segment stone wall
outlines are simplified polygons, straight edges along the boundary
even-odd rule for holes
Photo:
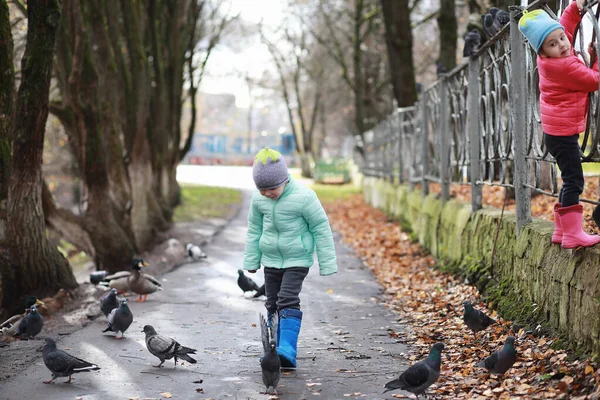
[[[498,209],[488,208],[472,213],[470,205],[450,200],[443,206],[437,196],[432,194],[423,198],[419,190],[409,191],[407,187],[395,185],[376,178],[365,177],[362,185],[365,199],[368,203],[387,212],[391,216],[399,220],[403,227],[411,232],[412,237],[438,259],[440,268],[463,275],[481,291],[495,306],[503,317],[530,326],[541,324],[543,329],[557,333],[570,347],[600,355],[600,246],[578,250],[569,251],[550,243],[554,225],[550,222],[536,219],[524,227],[520,235],[516,238],[516,218],[514,213],[505,211],[503,217]],[[494,249],[496,234],[498,238]]]

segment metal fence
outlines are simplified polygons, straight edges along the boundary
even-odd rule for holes
[[[532,190],[556,198],[558,193],[556,162],[546,151],[543,145],[539,106],[538,74],[535,54],[518,29],[518,20],[522,12],[520,7],[510,7],[511,21],[464,64],[444,75],[422,93],[415,106],[398,109],[377,126],[363,135],[364,159],[361,163],[363,175],[379,177],[388,181],[411,185],[420,184],[424,194],[428,194],[430,182],[440,183],[442,201],[448,200],[451,183],[471,186],[473,211],[482,208],[482,186],[487,185],[502,186],[514,190],[517,209],[517,230],[531,220],[530,202]],[[598,91],[590,96],[587,130],[580,137],[582,162],[600,162],[598,144],[600,135]],[[593,38],[598,53],[599,27],[591,7],[597,4],[597,0],[586,7],[588,20],[595,34]],[[528,10],[542,8],[554,15],[544,0],[530,4]],[[584,26],[582,22],[576,34],[583,44]],[[576,50],[586,53],[587,43],[577,46]],[[566,0],[556,6],[560,11],[569,4]],[[581,201],[598,204],[596,199],[582,199]]]

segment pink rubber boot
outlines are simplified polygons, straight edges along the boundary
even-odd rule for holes
[[[560,216],[561,225],[563,230],[562,247],[566,249],[570,249],[580,247],[588,247],[600,243],[600,236],[587,234],[582,229],[582,221],[583,207],[581,204],[578,204],[567,207],[562,207],[557,210]]]
[[[562,242],[563,235],[563,231],[559,212],[557,211],[562,207],[561,203],[555,203],[554,206],[554,217],[555,227],[554,232],[552,236],[552,243],[555,244],[561,244]]]

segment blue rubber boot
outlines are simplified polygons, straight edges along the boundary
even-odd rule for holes
[[[280,311],[279,316],[279,329],[280,331],[277,350],[281,363],[282,368],[296,368],[297,342],[300,330],[302,319],[302,313],[300,310],[287,308]]]

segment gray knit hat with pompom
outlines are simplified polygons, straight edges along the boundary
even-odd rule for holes
[[[265,147],[256,154],[253,166],[253,177],[256,187],[260,190],[268,190],[276,188],[285,183],[288,179],[288,170],[283,156],[277,151]]]

